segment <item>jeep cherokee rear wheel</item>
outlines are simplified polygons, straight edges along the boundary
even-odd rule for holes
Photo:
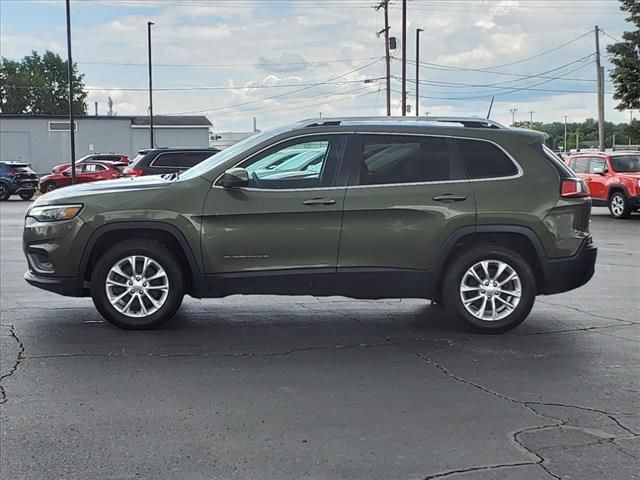
[[[486,333],[501,333],[513,329],[525,320],[533,305],[537,289],[534,275],[527,261],[517,253],[509,249],[495,245],[488,245],[469,250],[458,257],[451,265],[446,275],[443,285],[443,297],[446,306],[475,331]]]
[[[108,321],[121,328],[128,329],[150,329],[160,327],[173,316],[181,304],[184,294],[184,280],[180,266],[174,255],[164,246],[156,242],[144,240],[130,240],[115,245],[100,257],[93,271],[91,279],[91,295],[97,309]]]
[[[630,217],[631,210],[628,205],[626,198],[622,192],[616,191],[610,196],[609,201],[609,209],[612,217],[621,219]]]

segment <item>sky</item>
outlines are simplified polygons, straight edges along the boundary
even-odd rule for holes
[[[249,131],[256,116],[258,128],[265,129],[312,117],[385,115],[384,39],[375,35],[384,28],[383,10],[374,9],[379,0],[71,0],[73,60],[85,76],[90,114],[94,114],[94,102],[98,102],[99,114],[107,114],[109,96],[113,101],[113,111],[119,115],[148,114],[147,21],[152,22],[154,114],[204,114],[213,122],[215,132]],[[415,114],[415,59],[416,29],[420,27],[420,115],[486,116],[494,95],[491,118],[510,125],[514,114],[517,121],[564,121],[565,114],[570,122],[597,117],[594,25],[605,31],[599,36],[606,79],[605,120],[627,123],[630,111],[616,111],[606,47],[631,28],[615,0],[407,0],[407,77],[408,103]],[[48,49],[67,58],[65,0],[0,0],[0,56],[17,60],[35,50],[41,53]],[[391,0],[389,12],[390,33],[399,40],[391,64],[392,114],[401,115],[401,0]]]

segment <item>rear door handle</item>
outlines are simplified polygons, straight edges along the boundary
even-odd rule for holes
[[[455,202],[464,201],[468,198],[464,195],[452,194],[444,194],[436,196],[435,195],[432,199],[435,201],[444,202]]]
[[[320,198],[316,198],[312,199],[306,200],[302,203],[305,205],[333,205],[337,202],[336,201],[332,199]]]

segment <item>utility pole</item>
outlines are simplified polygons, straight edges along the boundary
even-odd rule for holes
[[[416,75],[415,98],[415,113],[416,117],[419,116],[419,107],[420,103],[419,90],[419,76],[420,56],[419,51],[420,45],[419,41],[420,37],[420,32],[423,32],[424,30],[420,28],[416,28]]]
[[[600,50],[599,35],[600,31],[597,25],[595,27],[596,60],[597,78],[597,96],[598,118],[598,143],[600,152],[605,150],[605,136],[604,113],[604,69],[601,65],[600,56]]]
[[[377,33],[377,37],[384,31],[385,45],[385,53],[386,75],[386,106],[387,116],[391,116],[391,86],[390,57],[389,31],[390,29],[388,21],[388,12],[389,0],[382,0],[375,8],[377,12],[380,8],[384,8],[384,19],[385,25],[383,30]]]
[[[147,22],[148,30],[148,67],[149,89],[149,114],[150,136],[150,148],[154,148],[155,144],[154,139],[154,133],[153,110],[153,99],[152,76],[152,61],[151,38],[151,26],[155,24],[151,21]]]
[[[612,145],[612,151],[615,151],[616,139],[616,132],[613,132]]]
[[[510,111],[512,115],[512,126],[516,125],[515,124],[515,117],[518,110],[516,107],[514,107],[510,109]]]
[[[580,150],[579,147],[579,131],[576,131],[576,151],[578,152]]]
[[[533,115],[535,112],[533,111],[529,111],[530,115],[530,129],[533,129]]]
[[[407,97],[406,84],[406,37],[407,23],[406,12],[407,1],[403,0],[402,3],[402,105],[402,116],[406,116]]]
[[[66,0],[66,16],[67,38],[68,60],[68,79],[69,101],[69,121],[70,143],[71,167],[71,183],[76,184],[75,137],[75,124],[73,108],[73,66],[71,40],[71,23],[70,0]]]
[[[564,151],[566,152],[568,151],[567,140],[568,142],[567,133],[567,123],[568,117],[566,114],[564,117]]]

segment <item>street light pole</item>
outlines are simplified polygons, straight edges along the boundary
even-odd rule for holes
[[[147,22],[148,30],[148,68],[149,90],[149,114],[150,136],[150,148],[154,148],[155,144],[154,139],[154,133],[153,110],[153,98],[152,75],[152,61],[151,38],[151,27],[154,23],[152,21]]]
[[[515,124],[515,117],[518,110],[516,107],[514,107],[510,109],[510,111],[512,115],[512,126],[516,125]]]
[[[67,38],[68,60],[68,78],[69,100],[69,120],[70,142],[71,168],[71,183],[76,184],[75,139],[75,124],[73,108],[73,67],[71,41],[71,25],[70,0],[66,0],[66,16]]]
[[[420,44],[419,42],[420,36],[420,32],[423,32],[424,30],[420,28],[416,28],[416,70],[415,105],[415,113],[416,117],[419,116],[419,106],[420,102],[419,91],[419,73],[420,59],[419,48]]]
[[[567,152],[567,140],[568,142],[567,133],[567,121],[568,117],[566,114],[564,117],[564,151]]]
[[[407,102],[406,79],[406,41],[407,19],[406,15],[407,11],[407,1],[403,0],[402,5],[402,80],[402,93],[402,104],[401,102],[402,110],[402,116],[406,116]]]

